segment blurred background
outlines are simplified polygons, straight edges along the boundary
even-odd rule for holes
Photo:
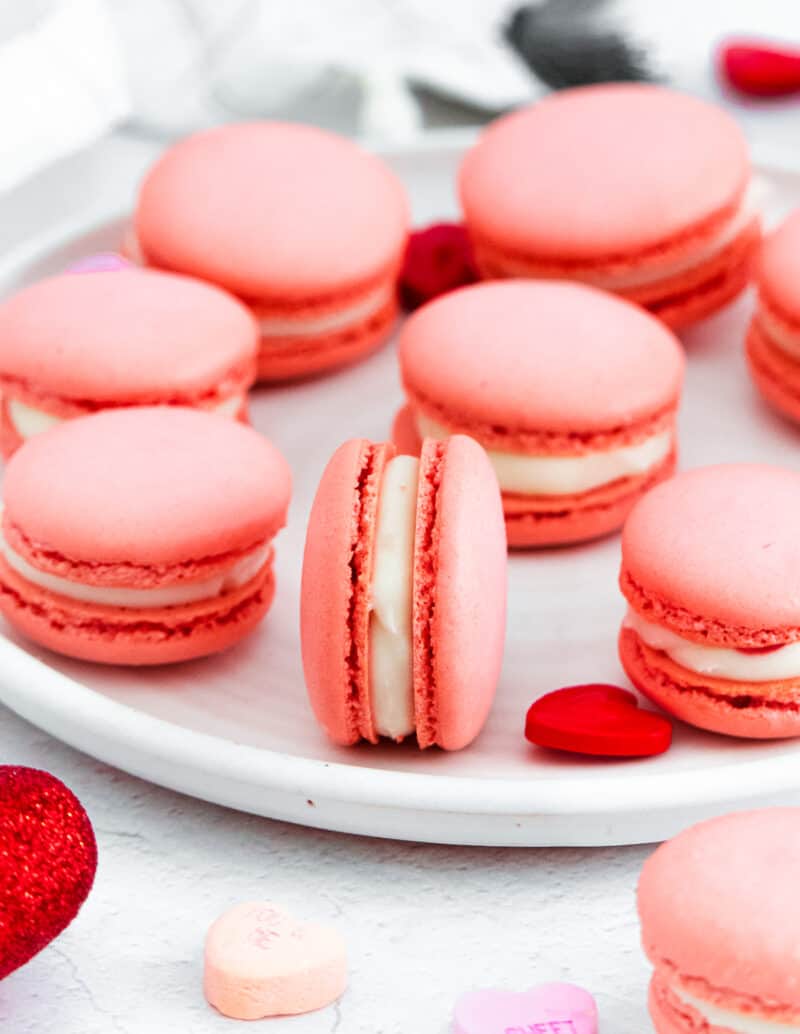
[[[587,81],[647,77],[717,100],[734,110],[749,136],[758,162],[800,166],[800,93],[787,89],[772,97],[746,96],[727,85],[719,70],[719,45],[737,39],[757,44],[765,40],[800,50],[800,0],[542,0],[528,5],[500,0],[0,0],[0,248],[8,248],[39,227],[104,194],[106,181],[123,167],[136,174],[129,157],[153,153],[168,141],[200,127],[224,121],[274,117],[303,120],[378,142],[403,142],[426,129],[481,124],[507,109],[532,101],[550,89]],[[792,57],[784,69],[791,79]],[[778,74],[768,63],[766,77]]]

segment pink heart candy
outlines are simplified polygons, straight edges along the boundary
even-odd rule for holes
[[[563,983],[544,984],[524,993],[490,990],[467,993],[458,1000],[455,1010],[453,1034],[597,1034],[598,1023],[596,1002],[589,993],[574,985]]]
[[[298,922],[281,907],[268,902],[255,901],[236,906],[217,919],[208,932],[205,948],[204,988],[208,1002],[226,1016],[239,1019],[252,1019],[309,1012],[330,1004],[344,993],[347,978],[346,951],[343,940],[335,930],[326,927]]]
[[[98,272],[113,272],[133,267],[133,264],[121,256],[113,252],[103,252],[79,260],[64,270],[68,274],[80,274]]]

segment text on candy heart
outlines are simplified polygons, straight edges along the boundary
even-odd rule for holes
[[[505,1027],[503,1034],[577,1034],[574,1022],[570,1019],[563,1020],[553,1020],[530,1023],[522,1026]]]

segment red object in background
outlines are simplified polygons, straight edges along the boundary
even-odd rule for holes
[[[719,64],[723,76],[736,90],[748,96],[765,97],[777,97],[800,92],[800,48],[764,44],[755,41],[731,40],[721,46],[719,52]]]
[[[433,298],[478,280],[478,275],[474,262],[471,244],[465,227],[461,224],[449,223],[438,223],[411,233],[409,239],[399,280],[400,299],[404,308],[411,311]]]
[[[653,712],[639,709],[637,698],[633,693],[611,685],[589,684],[560,689],[543,696],[532,705],[527,714],[525,733],[527,739],[535,745],[575,753],[608,757],[644,757],[663,753],[671,746],[672,728],[668,719]]]
[[[72,921],[91,889],[97,865],[97,850],[92,826],[80,802],[64,784],[46,772],[24,767],[0,766],[0,980],[28,961],[54,939]]]

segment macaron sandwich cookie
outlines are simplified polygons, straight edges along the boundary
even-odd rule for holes
[[[443,438],[454,433],[468,434],[487,449],[501,486],[509,545],[516,547],[555,545],[593,538],[618,529],[637,498],[674,470],[677,449],[675,423],[684,366],[682,349],[671,331],[644,310],[605,292],[572,282],[512,280],[469,286],[427,304],[406,322],[400,338],[400,370],[408,402],[395,421],[394,440],[402,450],[415,454],[423,437]]]
[[[701,728],[740,737],[771,738],[800,736],[800,574],[800,538],[796,532],[800,506],[800,473],[766,465],[725,465],[689,471],[654,489],[635,507],[623,531],[620,585],[629,606],[618,641],[622,665],[635,686],[672,715]]]
[[[796,963],[800,950],[800,916],[796,886],[800,862],[800,808],[768,808],[728,815],[693,826],[659,847],[644,865],[639,882],[638,901],[643,947],[654,968],[649,997],[650,1012],[656,1034],[696,1034],[713,1031],[722,1034],[788,1034],[800,1027],[800,999]]]
[[[731,117],[711,104],[655,85],[626,83],[584,87],[558,92],[530,107],[505,116],[489,127],[463,161],[459,180],[461,200],[479,269],[485,278],[550,277],[580,280],[614,292],[648,308],[673,327],[686,325],[719,309],[745,287],[760,233],[760,222],[749,193],[750,165],[744,136]]]
[[[800,423],[800,210],[797,210],[767,238],[761,251],[757,276],[758,292],[757,310],[748,330],[746,349],[751,376],[765,400],[786,417]]]
[[[112,664],[147,665],[179,661],[217,652],[239,641],[259,623],[274,595],[272,539],[285,522],[290,492],[290,472],[280,453],[252,428],[211,413],[164,406],[110,410],[67,422],[25,443],[10,460],[4,479],[0,550],[0,610],[12,626],[35,642],[68,656]]]
[[[0,305],[0,446],[7,457],[25,440],[69,418],[85,415],[104,408],[159,404],[190,406],[246,420],[248,389],[255,378],[258,331],[253,317],[241,303],[222,290],[181,276],[135,269],[54,276],[22,289]]]
[[[150,265],[187,274],[222,286],[247,302],[260,325],[259,377],[274,380],[314,373],[361,357],[387,338],[397,315],[396,280],[407,237],[408,209],[402,186],[386,165],[344,138],[313,127],[276,122],[222,126],[188,137],[168,150],[145,177],[140,193],[133,235],[129,235],[125,250]]]
[[[488,714],[498,680],[504,644],[506,591],[506,548],[501,505],[496,479],[483,450],[467,437],[457,436],[445,442],[424,441],[419,459],[395,454],[393,445],[357,439],[339,447],[324,472],[311,512],[305,550],[301,596],[302,656],[312,708],[330,738],[340,746],[385,738],[397,741],[415,735],[420,748],[436,745],[452,751],[466,746],[478,735]]]

